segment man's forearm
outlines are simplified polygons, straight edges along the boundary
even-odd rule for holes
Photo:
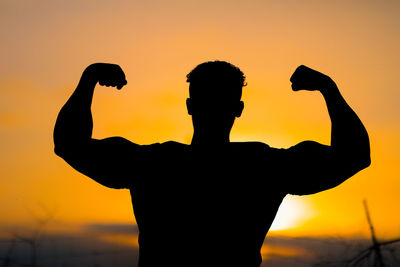
[[[54,137],[55,151],[57,154],[61,153],[67,149],[71,149],[76,146],[79,146],[90,140],[92,133],[93,124],[91,110],[91,105],[95,86],[97,82],[93,77],[89,70],[87,68],[83,73],[78,85],[76,89],[61,110],[57,119],[54,131]]]
[[[325,99],[332,124],[331,143],[331,148],[340,155],[348,159],[354,160],[362,164],[370,165],[370,151],[369,140],[367,132],[361,121],[353,110],[348,105],[340,93],[335,83],[332,81],[323,89],[321,91]]]

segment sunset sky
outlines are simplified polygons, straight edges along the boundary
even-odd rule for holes
[[[44,213],[54,213],[54,223],[60,232],[87,224],[122,224],[134,222],[129,191],[109,189],[76,172],[53,153],[52,132],[58,112],[75,88],[85,67],[94,62],[107,62],[119,64],[125,72],[129,84],[120,91],[97,85],[92,108],[94,120],[94,137],[122,136],[140,145],[171,140],[190,144],[192,132],[191,117],[186,113],[185,101],[188,91],[185,75],[198,64],[210,60],[226,60],[239,67],[246,75],[248,84],[243,93],[245,108],[232,130],[231,141],[262,141],[274,147],[289,147],[304,140],[313,140],[326,144],[330,143],[330,122],[323,98],[316,92],[292,92],[289,79],[296,66],[303,64],[332,76],[346,100],[359,116],[368,130],[371,144],[372,165],[335,189],[308,196],[286,196],[270,234],[293,237],[305,236],[318,237],[343,236],[368,237],[369,232],[362,204],[362,199],[367,199],[378,236],[388,238],[400,236],[400,92],[399,88],[400,66],[400,1],[186,1],[45,1],[1,0],[0,6],[0,236],[5,235],[12,229],[29,226]]]

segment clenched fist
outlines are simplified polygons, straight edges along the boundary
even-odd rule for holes
[[[125,74],[119,65],[106,63],[94,63],[87,67],[85,71],[89,76],[93,80],[103,86],[110,86],[117,87],[117,89],[121,89],[127,82],[125,78]]]
[[[289,80],[292,82],[292,88],[294,91],[303,90],[307,90],[311,91],[318,90],[320,91],[334,84],[333,80],[328,76],[310,68],[303,65],[300,65],[295,71]]]

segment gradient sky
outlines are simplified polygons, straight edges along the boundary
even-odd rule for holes
[[[370,135],[373,164],[337,188],[306,197],[288,196],[281,207],[272,232],[292,236],[368,236],[368,229],[362,204],[364,197],[368,200],[377,234],[382,237],[400,236],[400,176],[400,93],[398,82],[400,67],[400,1],[96,1],[21,1],[1,0],[0,5],[0,91],[0,232],[10,226],[31,224],[32,217],[46,210],[54,211],[57,222],[68,225],[94,223],[125,223],[134,221],[128,191],[105,188],[75,171],[53,153],[52,132],[58,112],[75,88],[85,66],[95,62],[108,62],[120,64],[127,76],[128,84],[122,91],[97,86],[93,105],[94,137],[99,138],[120,135],[141,145],[172,140],[190,144],[192,132],[191,121],[184,108],[189,89],[184,76],[199,63],[209,60],[226,60],[240,67],[247,77],[248,86],[244,88],[245,109],[241,118],[237,120],[231,135],[231,141],[261,141],[275,147],[289,147],[303,140],[314,140],[329,145],[330,121],[322,97],[315,92],[291,92],[289,78],[298,65],[303,64],[329,75],[336,81],[343,95],[363,121]]]

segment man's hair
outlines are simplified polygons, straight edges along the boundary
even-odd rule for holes
[[[200,93],[201,95],[200,89],[202,91],[206,88],[218,88],[219,92],[211,92],[211,94],[222,94],[236,98],[240,100],[242,93],[242,87],[247,85],[244,74],[239,68],[235,66],[230,63],[223,61],[209,61],[200,64],[193,69],[187,76],[187,80],[190,84],[189,91],[191,97],[195,94]]]

